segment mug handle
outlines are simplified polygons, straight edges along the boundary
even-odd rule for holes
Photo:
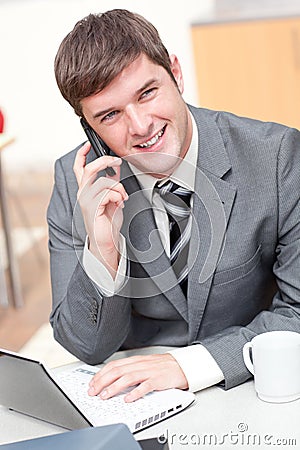
[[[243,350],[243,356],[244,362],[246,366],[250,373],[252,373],[254,376],[254,369],[253,364],[250,357],[250,349],[252,349],[252,343],[250,342],[248,342],[244,345]]]

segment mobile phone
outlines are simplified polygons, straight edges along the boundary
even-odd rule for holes
[[[98,157],[111,154],[110,153],[110,149],[101,138],[94,130],[86,121],[83,117],[80,120],[81,124],[96,155]],[[111,167],[106,167],[105,172],[110,176],[112,176],[117,175],[116,174],[115,170]]]

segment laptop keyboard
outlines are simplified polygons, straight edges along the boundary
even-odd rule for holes
[[[97,396],[92,397],[87,394],[89,380],[96,374],[97,370],[93,366],[84,365],[55,374],[55,379],[67,395],[93,425],[98,426],[115,423],[126,423],[131,431],[136,431],[161,420],[168,416],[173,414],[181,409],[182,405],[180,403],[176,404],[176,395],[173,394],[178,392],[172,389],[165,391],[149,393],[143,398],[131,403],[125,403],[124,398],[125,394],[133,388],[128,389],[120,394],[109,399],[103,400]],[[174,406],[169,405],[172,398],[171,402]]]

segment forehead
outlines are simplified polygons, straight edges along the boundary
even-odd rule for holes
[[[132,90],[134,92],[142,87],[144,83],[153,78],[160,80],[163,74],[167,74],[164,68],[152,62],[146,55],[142,54],[127,66],[99,93],[104,95],[108,94],[116,89],[121,88],[125,88],[128,92]]]

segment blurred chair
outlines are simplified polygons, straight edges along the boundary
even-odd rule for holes
[[[7,260],[9,280],[10,284],[11,302],[14,307],[21,307],[23,304],[17,259],[13,249],[13,245],[11,233],[11,229],[7,204],[7,199],[6,197],[4,176],[1,162],[2,150],[14,140],[13,138],[0,131],[0,208],[2,225],[4,237]],[[0,305],[7,306],[9,303],[9,299],[5,275],[5,268],[3,264],[3,258],[0,251]]]

